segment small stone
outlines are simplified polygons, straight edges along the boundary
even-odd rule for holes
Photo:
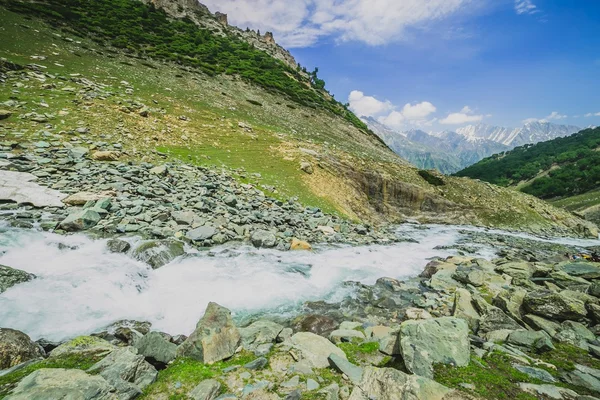
[[[264,357],[262,357],[255,359],[255,360],[244,365],[244,368],[251,370],[258,370],[262,369],[268,364],[268,360]]]

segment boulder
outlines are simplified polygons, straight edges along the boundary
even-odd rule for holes
[[[312,250],[312,247],[308,242],[293,238],[290,246],[290,250],[296,251],[297,250],[303,250],[308,251]]]
[[[14,202],[18,204],[31,204],[36,207],[64,207],[62,200],[65,196],[63,193],[37,184],[34,181],[38,179],[36,176],[29,173],[0,170],[0,201],[7,201]]]
[[[50,358],[54,358],[71,355],[96,356],[106,355],[116,349],[116,347],[105,340],[92,336],[81,336],[62,344],[50,352]]]
[[[300,169],[304,172],[308,174],[312,174],[314,173],[314,169],[311,163],[307,162],[302,162],[300,165]]]
[[[550,337],[554,337],[560,329],[560,324],[557,323],[536,315],[528,314],[523,317],[524,322],[528,324],[531,327],[538,330],[542,330],[546,332]]]
[[[0,120],[3,120],[9,118],[12,114],[12,112],[7,110],[1,109],[0,110]]]
[[[217,381],[213,379],[208,379],[203,381],[194,388],[188,395],[191,399],[196,400],[212,400],[218,397],[221,388],[221,384]]]
[[[479,332],[483,333],[488,332],[499,330],[515,330],[522,329],[522,326],[520,325],[514,320],[508,316],[505,312],[498,308],[493,306],[489,306],[486,313],[484,314],[479,322]]]
[[[210,239],[216,235],[218,231],[215,227],[209,225],[205,225],[189,231],[186,234],[186,238],[192,241],[197,242],[201,242]]]
[[[454,391],[430,379],[420,376],[407,374],[399,370],[390,368],[386,368],[366,367],[360,382],[353,390],[349,400],[369,400],[373,399],[390,400],[441,400]]]
[[[558,269],[572,276],[589,280],[596,279],[600,279],[600,269],[597,263],[588,262],[584,261],[579,261],[575,262],[568,262],[559,264]]]
[[[175,240],[156,240],[154,241],[144,242],[136,247],[133,251],[133,256],[137,259],[150,265],[153,269],[157,269],[171,262],[176,258],[185,254],[184,246],[182,242]]]
[[[524,298],[523,303],[524,307],[527,312],[543,317],[560,321],[569,320],[573,320],[578,321],[583,319],[587,316],[587,311],[584,302],[570,297],[563,296],[558,293],[547,291],[537,291],[528,293]]]
[[[294,331],[301,332],[309,332],[314,333],[320,335],[326,336],[336,329],[339,325],[336,321],[329,317],[321,315],[313,314],[308,314],[297,317],[293,322],[293,327]]]
[[[595,369],[579,364],[575,364],[575,368],[573,371],[567,372],[562,375],[563,380],[567,383],[577,386],[583,387],[597,394],[600,394],[600,370]]]
[[[596,340],[596,336],[582,324],[574,321],[564,321],[561,325],[559,331],[554,338],[556,340],[563,343],[567,343],[583,349],[587,351],[589,347],[589,342]]]
[[[80,192],[72,194],[67,197],[62,201],[66,204],[72,206],[82,206],[91,201],[95,201],[94,202],[108,198],[115,197],[116,193],[112,191],[106,191],[104,192]]]
[[[0,370],[7,369],[24,362],[44,356],[45,354],[42,348],[36,343],[32,341],[28,335],[20,331],[6,328],[0,328]]]
[[[452,317],[443,317],[427,320],[414,321],[412,320],[403,322],[400,327],[400,349],[407,369],[412,373],[429,378],[433,378],[433,364],[449,364],[460,367],[468,365],[470,360],[469,328],[464,320]]]
[[[199,321],[194,332],[181,344],[177,350],[177,355],[180,356],[193,358],[208,364],[212,364],[216,362],[233,356],[241,340],[240,334],[231,317],[231,312],[227,309],[211,301],[208,305],[204,315]]]
[[[315,368],[325,368],[329,366],[329,358],[333,353],[343,359],[347,359],[345,353],[339,348],[323,337],[309,332],[299,332],[292,336],[289,341],[290,345],[301,354],[301,358],[305,360],[310,367]]]
[[[251,242],[255,247],[260,248],[272,248],[276,246],[277,242],[276,236],[271,232],[264,230],[257,230],[252,233],[251,238]]]
[[[92,159],[98,161],[118,161],[121,156],[121,153],[117,151],[95,151],[91,156]]]
[[[350,342],[357,341],[362,342],[365,340],[365,336],[362,332],[355,330],[345,330],[339,329],[330,333],[329,338],[333,343],[338,344],[344,342]]]
[[[555,386],[550,384],[542,384],[542,385],[526,383],[518,383],[521,390],[542,399],[554,399],[558,400],[575,399],[579,399],[580,397],[577,393],[572,390],[560,387]]]
[[[284,330],[283,326],[271,321],[265,320],[259,320],[244,328],[240,328],[239,330],[244,348],[250,350],[254,350],[258,346],[262,344],[274,343],[279,334]]]
[[[552,338],[544,331],[538,331],[518,330],[510,333],[507,339],[507,343],[521,347],[527,351],[532,350],[538,353],[541,353],[553,350],[555,348],[552,342]]]
[[[91,209],[83,209],[85,210],[78,211],[69,215],[60,223],[59,227],[64,230],[70,232],[80,231],[89,229],[95,227],[102,218],[98,212]]]
[[[329,360],[332,366],[337,369],[342,373],[346,375],[354,384],[359,384],[362,378],[363,373],[363,369],[351,363],[347,360],[335,354],[332,354],[329,356]]]
[[[174,344],[165,339],[159,332],[149,332],[141,338],[134,342],[134,346],[137,350],[139,354],[143,355],[147,361],[156,366],[162,367],[174,360],[176,357],[177,349],[177,345]]]
[[[520,365],[514,365],[515,369],[527,375],[533,379],[551,383],[558,382],[548,371],[538,368],[528,366]]]
[[[90,368],[87,372],[93,374],[98,374],[116,389],[119,399],[133,399],[141,394],[143,390],[155,381],[158,375],[157,371],[154,367],[144,360],[144,356],[135,354],[130,348],[120,348],[112,352],[106,357]]]
[[[99,400],[121,400],[117,395],[113,393],[114,389],[102,376],[93,376],[89,375],[83,371],[74,369],[39,369],[22,379],[14,390],[3,400],[44,400],[48,399]]]
[[[462,288],[458,288],[455,293],[453,309],[452,315],[457,318],[463,319],[468,323],[469,327],[473,332],[477,332],[479,326],[479,322],[481,317],[475,308],[472,303],[472,297],[468,290]]]
[[[1,294],[10,288],[16,285],[30,281],[36,278],[36,276],[21,270],[16,269],[6,266],[0,264],[0,294]]]
[[[123,240],[119,239],[111,239],[107,241],[107,246],[108,250],[112,253],[125,253],[129,251],[131,247],[131,244]]]

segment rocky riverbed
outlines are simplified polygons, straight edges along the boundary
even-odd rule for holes
[[[0,285],[0,399],[134,399],[374,399],[593,399],[600,394],[600,265],[565,257],[598,247],[598,240],[544,238],[479,228],[409,224],[396,227],[372,227],[351,222],[296,202],[268,196],[275,189],[261,186],[259,177],[247,177],[243,171],[218,170],[176,163],[133,163],[119,145],[86,140],[84,131],[74,133],[69,143],[52,137],[27,145],[3,141],[0,153]]]

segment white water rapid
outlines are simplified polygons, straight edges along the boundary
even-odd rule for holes
[[[341,283],[349,280],[372,284],[380,277],[406,278],[420,273],[430,257],[453,255],[453,250],[435,250],[435,246],[446,246],[455,243],[461,236],[459,227],[403,225],[398,234],[415,239],[420,243],[402,243],[386,246],[342,247],[319,247],[313,252],[281,252],[270,250],[258,250],[245,246],[225,246],[202,252],[194,251],[157,270],[122,254],[108,253],[105,240],[93,240],[83,235],[62,236],[50,233],[0,226],[0,263],[35,274],[37,278],[27,283],[17,285],[0,295],[0,326],[14,328],[27,333],[35,340],[43,337],[50,340],[61,340],[98,330],[120,319],[132,319],[152,322],[153,329],[175,334],[190,334],[209,301],[215,301],[233,311],[236,316],[269,311],[284,314],[293,312],[306,300],[341,300],[345,293]],[[480,256],[492,257],[491,249],[481,248]],[[568,241],[573,244],[590,245],[598,241]]]

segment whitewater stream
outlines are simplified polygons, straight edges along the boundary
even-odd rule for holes
[[[398,227],[399,237],[415,239],[418,243],[404,242],[386,246],[319,246],[312,252],[280,252],[272,250],[258,250],[248,246],[230,245],[203,251],[188,249],[188,254],[157,270],[126,255],[109,253],[105,240],[94,240],[82,235],[65,236],[33,230],[14,229],[0,224],[0,263],[35,274],[37,278],[27,283],[17,285],[0,295],[0,327],[8,327],[24,331],[34,339],[60,340],[97,331],[120,319],[130,319],[153,322],[153,329],[175,334],[191,334],[209,301],[214,301],[232,310],[236,318],[267,312],[290,316],[307,300],[339,301],[349,293],[341,287],[344,281],[357,281],[372,285],[379,277],[406,278],[419,274],[431,257],[444,257],[455,254],[455,250],[435,249],[440,246],[451,246],[465,236],[464,227],[442,226],[421,226],[408,224]],[[568,239],[536,239],[564,244],[582,246],[600,245],[600,241]],[[494,249],[476,244],[478,257],[493,258]],[[514,235],[499,231],[487,232]],[[530,235],[515,235],[532,239]],[[482,231],[471,227],[470,231]]]

